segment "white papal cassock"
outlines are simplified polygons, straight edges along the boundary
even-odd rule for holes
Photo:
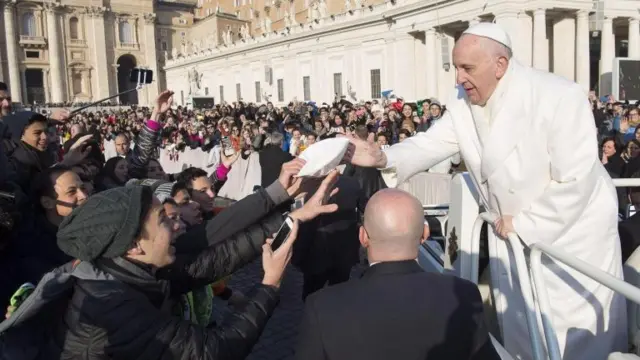
[[[454,95],[447,103],[447,110],[442,119],[427,131],[393,146],[385,151],[388,161],[383,177],[389,186],[396,186],[416,174],[460,152],[475,183],[486,208],[497,214],[514,216],[514,228],[526,245],[538,242],[547,243],[617,277],[622,278],[620,243],[617,228],[617,195],[611,180],[598,158],[598,148],[593,116],[586,94],[578,85],[558,76],[523,66],[512,59],[507,71],[485,107],[470,105],[463,88],[458,87]],[[552,308],[552,319],[565,360],[606,359],[609,352],[627,349],[626,307],[624,297],[562,265],[543,259],[545,279]],[[514,262],[504,241],[491,234],[490,241],[497,241],[498,254],[490,263],[496,306],[506,348],[513,355],[523,360],[532,358],[522,299],[516,275],[510,267]]]

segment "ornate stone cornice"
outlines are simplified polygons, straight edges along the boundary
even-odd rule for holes
[[[101,17],[109,10],[105,7],[99,6],[88,6],[90,7],[85,7],[84,12],[86,14],[90,17]]]
[[[66,8],[66,6],[59,3],[50,2],[46,2],[42,4],[45,11],[54,13],[62,10]]]
[[[156,20],[157,17],[156,14],[152,13],[146,13],[142,15],[142,18],[146,24],[154,24]]]
[[[2,1],[4,4],[4,11],[12,11],[14,10],[16,6],[17,0],[6,0]]]

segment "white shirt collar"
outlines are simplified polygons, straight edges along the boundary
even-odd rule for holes
[[[374,262],[369,264],[369,268],[370,267],[377,264],[385,262],[386,261],[377,261],[379,262]],[[419,262],[417,257],[415,260],[417,262]]]

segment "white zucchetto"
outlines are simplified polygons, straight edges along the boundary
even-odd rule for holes
[[[481,22],[468,28],[463,34],[469,34],[478,36],[488,38],[500,43],[508,48],[512,51],[512,45],[511,40],[509,36],[505,30],[500,26],[494,23],[485,22]]]

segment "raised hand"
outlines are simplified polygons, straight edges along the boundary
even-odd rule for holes
[[[92,149],[92,146],[85,146],[88,141],[94,136],[90,134],[81,137],[73,144],[69,150],[64,156],[62,163],[67,166],[73,167],[79,164],[87,158]]]
[[[69,120],[71,117],[71,113],[69,110],[65,109],[54,109],[49,117],[54,120],[61,122],[65,122]]]
[[[171,107],[173,103],[173,98],[174,92],[169,90],[164,90],[156,99],[155,106],[152,115],[152,119],[157,121],[160,114],[166,113]]]
[[[301,179],[296,179],[294,178],[300,171],[305,164],[305,160],[298,158],[293,160],[284,164],[283,164],[278,180],[285,189],[286,189],[290,196],[297,194],[301,183]]]
[[[311,220],[322,214],[332,213],[338,210],[338,206],[335,204],[329,204],[329,199],[333,196],[338,193],[339,189],[335,187],[339,174],[337,170],[332,170],[324,179],[317,190],[305,204],[299,209],[290,214],[291,217],[302,222]]]
[[[297,238],[298,230],[298,221],[294,219],[294,223],[289,235],[283,244],[275,251],[272,250],[271,245],[274,239],[267,239],[267,242],[263,246],[262,262],[264,273],[263,284],[272,286],[279,287],[286,267],[292,256],[292,252],[293,244]]]
[[[232,155],[231,156],[227,156],[224,151],[220,151],[221,162],[223,166],[228,169],[236,162],[240,155],[240,153],[236,152]]]
[[[343,159],[343,163],[350,163],[354,165],[365,167],[384,168],[387,164],[387,159],[384,153],[376,144],[371,141],[362,140],[355,137],[349,137],[350,143]]]

